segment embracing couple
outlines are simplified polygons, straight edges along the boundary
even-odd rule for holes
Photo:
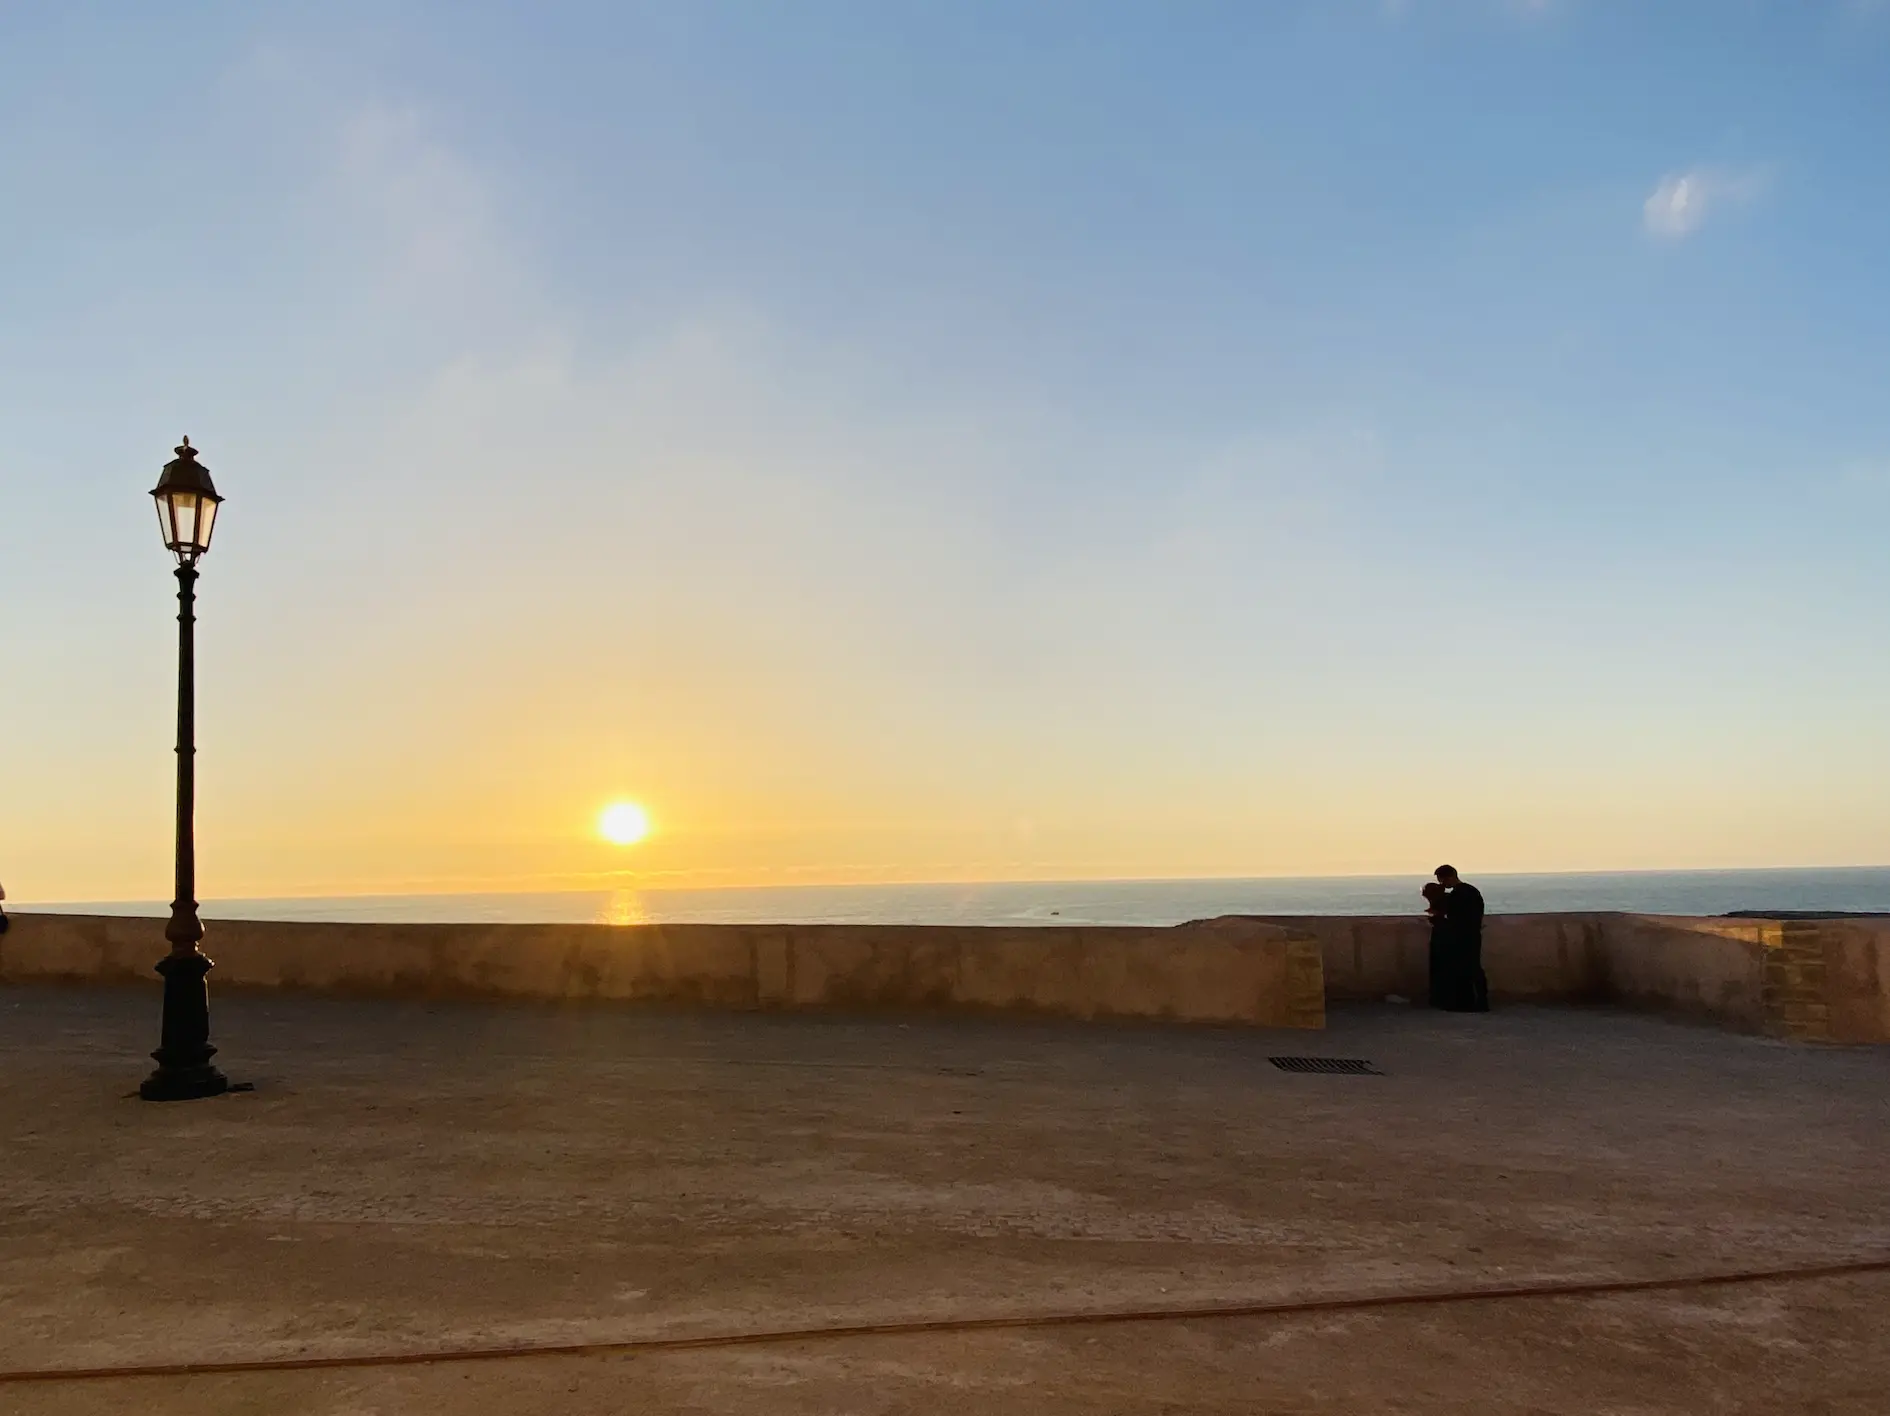
[[[1435,872],[1435,880],[1422,887],[1431,926],[1429,968],[1430,1006],[1451,1011],[1487,1012],[1489,1007],[1487,981],[1481,965],[1481,938],[1484,908],[1482,893],[1459,877],[1453,866],[1442,865]]]

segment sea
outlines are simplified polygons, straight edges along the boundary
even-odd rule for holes
[[[207,900],[200,907],[204,919],[360,922],[523,923],[873,923],[987,925],[1169,925],[1228,914],[1386,915],[1420,913],[1423,877],[1414,875],[842,885],[698,889],[619,889],[533,893],[398,894]],[[1890,867],[1471,875],[1493,913],[1612,910],[1697,916],[1749,911],[1890,912]],[[166,901],[115,901],[22,905],[32,911],[158,916],[169,914]]]

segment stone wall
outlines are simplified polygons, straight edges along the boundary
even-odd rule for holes
[[[553,999],[614,999],[738,1009],[929,1009],[1321,1028],[1327,1001],[1403,999],[1426,1002],[1428,927],[1421,917],[1232,917],[1171,928],[744,925],[409,925],[212,922],[207,943],[217,987],[278,987],[399,996],[495,995]],[[1890,1042],[1890,920],[1790,921],[1573,913],[1489,917],[1483,955],[1495,1002],[1610,1003],[1805,1041]],[[0,940],[0,981],[152,982],[151,966],[164,950],[161,921],[27,913]]]
[[[1602,937],[1606,916],[1577,914],[1493,915],[1486,920],[1484,961],[1494,998],[1504,1001],[1602,1001],[1610,997]],[[1387,917],[1263,917],[1267,922],[1304,931],[1319,939],[1324,957],[1327,997],[1331,1001],[1381,1000],[1392,995],[1423,1003],[1428,995],[1429,925],[1420,915]]]
[[[506,996],[551,999],[605,999],[738,1009],[936,1009],[1317,1028],[1324,1023],[1324,988],[1318,943],[1301,931],[1257,921],[1231,921],[1176,928],[1006,928],[838,925],[461,925],[214,922],[203,945],[217,965],[212,987],[290,988],[384,996]],[[22,913],[0,940],[0,981],[148,982],[164,947],[160,920]]]
[[[1890,920],[1858,920],[1815,921],[1812,933],[1816,941],[1829,1038],[1841,1042],[1890,1042]],[[1783,928],[1787,933],[1796,934],[1800,921],[1789,921]]]
[[[1604,991],[1609,998],[1632,1007],[1714,1021],[1742,1032],[1780,1031],[1772,1025],[1766,982],[1768,961],[1782,937],[1777,922],[1616,914],[1595,916]]]
[[[1729,1028],[1807,1041],[1890,1042],[1890,920],[1765,920],[1594,913],[1489,916],[1486,922],[1483,956],[1494,1002],[1606,1003],[1710,1021]],[[1420,916],[1401,917],[1263,917],[1311,933],[1323,948],[1328,1001],[1379,1000],[1394,995],[1423,1003],[1427,993],[1428,924]]]

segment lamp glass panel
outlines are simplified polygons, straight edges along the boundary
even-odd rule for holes
[[[153,498],[159,519],[161,535],[167,549],[173,548],[175,544],[174,528],[171,521],[169,501],[166,496],[160,495]]]
[[[176,530],[175,548],[181,550],[196,547],[199,498],[196,493],[180,492],[171,494],[172,512]]]
[[[199,548],[207,552],[209,547],[219,503],[211,497],[202,497],[201,503],[197,541]]]

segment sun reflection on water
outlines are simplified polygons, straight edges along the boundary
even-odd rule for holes
[[[618,889],[611,892],[600,908],[595,922],[616,926],[630,926],[648,923],[649,917],[641,894],[633,889]]]

